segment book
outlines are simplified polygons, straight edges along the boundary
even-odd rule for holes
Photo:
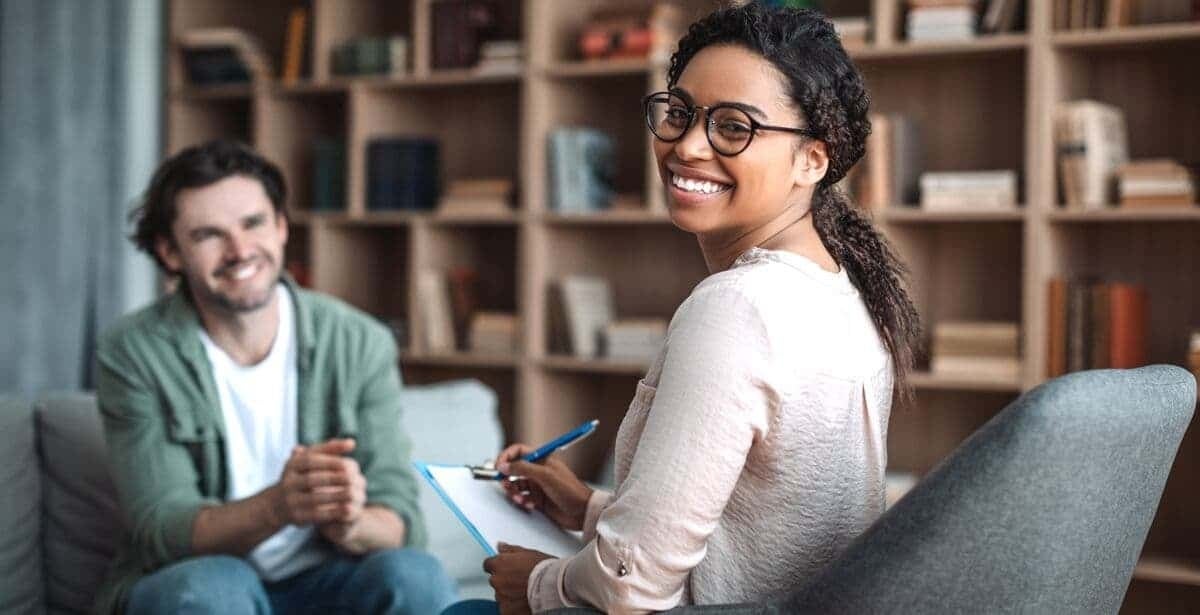
[[[439,147],[436,140],[418,137],[375,138],[367,143],[367,209],[371,211],[403,210],[414,211],[431,211],[439,201]]]
[[[473,352],[488,354],[499,354],[508,355],[517,351],[519,342],[519,319],[516,315],[508,313],[481,311],[476,311],[472,317],[468,339],[469,349]]]
[[[922,165],[922,155],[919,128],[910,117],[898,114],[870,114],[872,129],[867,141],[865,159],[858,164],[865,165],[865,171],[856,191],[863,206],[870,211],[877,212],[885,208],[907,204],[917,204],[919,197],[919,178]]]
[[[1053,278],[1047,282],[1048,311],[1046,377],[1052,378],[1067,374],[1066,359],[1067,316],[1067,281],[1063,278]]]
[[[1145,365],[1147,358],[1147,337],[1149,322],[1149,301],[1147,292],[1144,288],[1130,284],[1113,283],[1110,290],[1109,309],[1111,328],[1109,336],[1109,354],[1112,368],[1133,368]]]
[[[281,80],[286,84],[294,84],[301,78],[305,65],[304,59],[307,35],[307,25],[309,17],[309,10],[305,7],[293,7],[289,13],[285,39],[283,68],[281,76]]]
[[[935,356],[931,357],[931,372],[940,376],[971,378],[981,378],[1001,380],[1015,380],[1020,377],[1021,361],[1019,357],[985,357],[963,356]]]
[[[1091,306],[1090,279],[1077,279],[1068,282],[1067,308],[1068,312],[1067,363],[1067,372],[1074,372],[1088,369],[1091,352],[1090,345],[1091,341],[1090,332]]]
[[[1069,208],[1088,210],[1103,209],[1114,203],[1115,171],[1129,160],[1125,116],[1117,107],[1091,100],[1080,100],[1059,104],[1055,111],[1054,123],[1060,175],[1065,204]]]
[[[1019,326],[1015,323],[1005,322],[943,322],[934,326],[932,349],[933,355],[1008,356],[1020,356]]]
[[[416,287],[418,315],[422,345],[426,351],[437,352],[453,351],[455,347],[455,339],[452,305],[446,277],[436,270],[423,270],[418,274]]]
[[[559,280],[559,289],[566,326],[570,352],[575,356],[583,358],[591,358],[601,356],[601,335],[604,329],[614,318],[614,312],[612,292],[608,282],[604,278],[588,275],[569,275]]]
[[[566,213],[589,213],[610,208],[615,195],[614,183],[616,163],[613,139],[604,133],[587,127],[561,127],[551,131],[547,140],[550,189],[550,210]]]
[[[919,176],[921,208],[936,210],[1011,209],[1016,208],[1018,184],[1016,171],[1008,170],[992,171],[923,173]]]
[[[312,171],[312,200],[311,207],[313,211],[340,211],[345,209],[346,186],[345,182],[346,160],[346,148],[344,139],[336,138],[317,138],[313,140],[312,151],[313,158]]]
[[[501,214],[510,212],[513,195],[513,181],[506,178],[477,178],[473,179],[462,179],[451,181],[442,194],[437,207],[438,214],[455,215]]]
[[[1112,366],[1111,355],[1111,334],[1112,330],[1111,315],[1111,285],[1103,282],[1092,285],[1091,290],[1091,354],[1088,364],[1089,369],[1104,369]]]
[[[446,274],[451,301],[451,310],[453,318],[454,335],[456,342],[455,346],[461,350],[468,350],[470,346],[469,339],[471,319],[479,304],[478,293],[479,273],[471,267],[458,266],[451,269]]]
[[[655,318],[643,318],[641,319],[622,319],[611,322],[604,328],[603,335],[604,346],[602,354],[613,359],[648,361],[654,359],[661,350],[666,338],[667,326],[667,319]]]
[[[1119,207],[1135,207],[1159,205],[1188,205],[1196,203],[1196,181],[1191,169],[1173,160],[1167,159],[1145,159],[1131,161],[1118,167],[1115,172],[1117,180],[1117,191],[1119,195]]]

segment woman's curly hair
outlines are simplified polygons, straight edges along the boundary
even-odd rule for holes
[[[836,185],[863,155],[871,127],[868,115],[870,100],[863,78],[846,53],[830,21],[817,11],[806,9],[771,8],[752,1],[742,6],[718,10],[690,26],[670,60],[667,85],[674,88],[690,60],[705,47],[721,44],[741,46],[766,58],[784,77],[791,101],[802,113],[809,129],[825,144],[829,160],[827,173],[817,186],[811,205],[815,227],[825,247],[845,270],[860,293],[894,364],[896,392],[904,401],[911,400],[912,392],[907,379],[921,335],[919,315],[905,288],[907,270],[867,216],[852,205]]]

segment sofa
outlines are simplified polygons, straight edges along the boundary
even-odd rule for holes
[[[93,395],[76,393],[47,396],[33,403],[9,398],[0,401],[0,482],[8,491],[0,503],[0,615],[35,613],[87,613],[120,537],[118,507],[108,470],[101,422]],[[499,451],[503,443],[495,393],[478,381],[457,381],[421,386],[406,386],[402,392],[402,423],[413,440],[413,459],[447,463],[479,462]],[[421,505],[429,531],[429,551],[441,560],[450,576],[457,581],[462,598],[489,597],[493,594],[481,567],[485,553],[433,491],[422,481]]]

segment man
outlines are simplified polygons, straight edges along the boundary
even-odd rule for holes
[[[453,599],[453,585],[434,558],[416,550],[425,540],[416,482],[408,463],[410,444],[399,426],[397,350],[388,330],[364,314],[332,298],[300,289],[281,270],[287,231],[284,179],[276,167],[243,145],[216,140],[178,153],[157,171],[137,212],[134,242],[180,283],[176,291],[121,321],[103,336],[98,349],[98,393],[114,478],[129,532],[97,605],[101,612],[159,613],[178,612],[255,613],[279,612],[436,613]]]

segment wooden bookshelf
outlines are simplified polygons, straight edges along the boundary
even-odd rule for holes
[[[337,296],[406,330],[401,365],[407,383],[475,377],[497,391],[503,424],[512,438],[537,443],[593,417],[602,419],[599,434],[569,451],[568,460],[586,477],[598,469],[647,363],[566,357],[551,346],[552,285],[565,274],[598,274],[612,281],[618,316],[667,318],[707,272],[693,237],[671,226],[638,107],[641,96],[666,84],[662,60],[579,61],[574,36],[592,9],[651,4],[656,0],[521,0],[525,68],[501,73],[432,70],[432,3],[437,0],[272,0],[247,9],[241,0],[170,0],[167,38],[193,27],[236,26],[257,34],[280,67],[287,14],[294,6],[312,6],[311,75],[298,82],[199,88],[187,86],[176,54],[169,52],[165,154],[216,136],[242,138],[279,163],[289,181],[291,232],[287,258],[306,265],[313,288]],[[850,51],[866,77],[876,111],[905,113],[919,124],[925,171],[1011,169],[1019,172],[1022,206],[1011,211],[937,212],[890,206],[874,218],[912,270],[912,290],[927,331],[949,320],[1006,320],[1021,323],[1023,366],[1019,379],[951,378],[929,373],[927,357],[913,377],[917,404],[894,414],[888,430],[890,467],[923,474],[1008,403],[1045,380],[1047,279],[1062,275],[1094,274],[1144,284],[1151,294],[1150,361],[1182,364],[1186,331],[1200,322],[1200,207],[1074,212],[1059,206],[1051,111],[1058,102],[1087,97],[1125,109],[1132,156],[1200,160],[1200,81],[1194,78],[1200,51],[1200,23],[1147,25],[1108,30],[1052,32],[1052,3],[1029,0],[1021,31],[960,42],[870,44]],[[367,211],[365,144],[375,137],[419,133],[439,139],[442,180],[500,176],[513,178],[520,196],[514,212],[470,215]],[[1127,597],[1125,612],[1192,612],[1200,608],[1200,497],[1200,435],[1186,437]],[[414,281],[421,272],[465,266],[489,276],[482,308],[517,314],[522,332],[518,351],[503,356],[431,351],[421,346]],[[618,192],[638,195],[645,208],[569,216],[548,210],[546,137],[561,125],[586,125],[605,131],[616,139]],[[331,73],[330,50],[357,35],[408,35],[412,69],[397,77],[336,77]],[[340,138],[348,145],[344,210],[312,212],[311,144],[315,138]],[[902,0],[829,0],[823,4],[832,15],[889,14],[903,21]],[[723,0],[690,0],[683,5],[691,18],[704,14]]]

